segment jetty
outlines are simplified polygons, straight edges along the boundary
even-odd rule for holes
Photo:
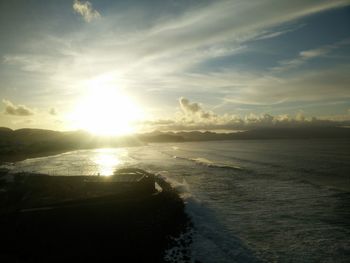
[[[55,262],[83,260],[90,262],[164,262],[164,251],[172,245],[172,240],[188,229],[190,222],[184,211],[184,203],[175,190],[165,181],[155,175],[139,169],[118,169],[113,176],[56,176],[17,174],[14,181],[1,194],[3,198],[0,204],[0,233],[4,245],[0,252],[0,262]]]

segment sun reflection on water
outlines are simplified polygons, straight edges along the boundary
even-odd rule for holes
[[[118,151],[115,151],[115,149],[99,149],[95,151],[96,155],[93,159],[93,161],[96,165],[97,173],[102,176],[108,176],[112,175],[116,168],[122,164],[124,162],[120,159],[126,153]]]

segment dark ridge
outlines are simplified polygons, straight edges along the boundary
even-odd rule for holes
[[[83,131],[62,132],[37,129],[27,129],[13,130],[6,128],[0,128],[0,162],[10,162],[22,160],[28,158],[51,155],[73,150],[98,148],[105,147],[113,147],[136,146],[143,145],[147,143],[168,142],[205,141],[236,140],[265,139],[324,139],[335,138],[350,139],[350,128],[340,127],[306,127],[284,128],[275,127],[273,128],[262,128],[230,133],[222,133],[193,131],[189,132],[155,132],[118,137],[101,137],[95,136]]]

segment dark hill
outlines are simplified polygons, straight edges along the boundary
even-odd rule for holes
[[[231,140],[268,139],[301,139],[350,138],[350,128],[340,127],[321,127],[271,128],[263,128],[231,133],[222,133],[193,131],[189,132],[156,132],[120,137],[100,137],[92,135],[84,131],[61,132],[57,131],[38,129],[26,129],[12,130],[1,126],[0,131],[0,161],[16,161],[31,157],[39,157],[72,150],[83,149],[109,147],[117,147],[141,145],[148,143],[172,142],[201,141]]]

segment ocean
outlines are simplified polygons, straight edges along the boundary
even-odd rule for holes
[[[47,173],[53,175],[71,175],[90,174],[111,175],[116,168],[129,167],[137,167],[157,174],[163,177],[179,190],[186,205],[186,211],[193,222],[193,229],[178,239],[178,245],[167,251],[166,259],[177,262],[176,252],[181,253],[181,239],[192,238],[191,257],[193,262],[198,261],[203,263],[220,262],[350,262],[350,140],[333,139],[311,140],[247,140],[150,144],[145,146],[124,148],[80,150],[47,157],[28,159],[10,166],[12,172],[25,171]]]

